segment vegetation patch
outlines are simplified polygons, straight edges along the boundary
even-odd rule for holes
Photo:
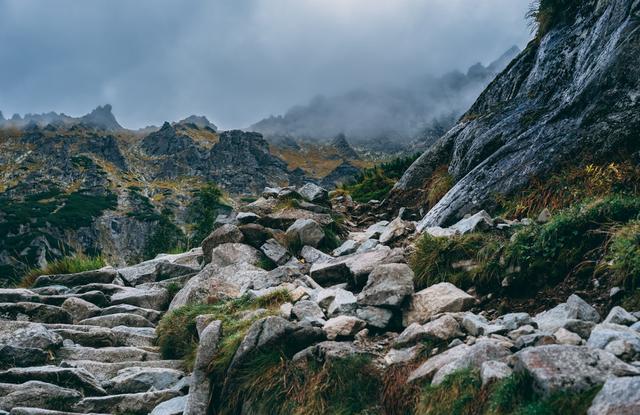
[[[66,257],[50,262],[43,268],[32,268],[23,276],[19,286],[25,288],[31,287],[39,276],[44,275],[70,274],[100,269],[107,265],[102,257],[91,257],[81,254]]]
[[[192,230],[188,240],[193,241],[193,245],[198,245],[207,237],[214,227],[214,223],[219,213],[227,211],[231,208],[223,202],[223,192],[215,183],[208,183],[193,192],[194,198],[187,211],[187,219],[191,226]]]
[[[534,21],[537,26],[537,39],[540,39],[552,29],[560,25],[566,24],[570,24],[576,19],[581,2],[580,0],[539,0],[538,2],[534,2],[527,16]]]

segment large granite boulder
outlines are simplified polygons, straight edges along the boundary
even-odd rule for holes
[[[400,307],[408,296],[414,293],[414,288],[413,284],[414,274],[410,267],[405,264],[385,264],[377,267],[369,274],[367,283],[357,298],[359,304],[374,306]]]
[[[421,291],[416,293],[411,297],[408,309],[404,311],[403,322],[405,326],[415,322],[422,324],[426,323],[430,318],[437,314],[447,312],[456,312],[465,311],[471,307],[475,302],[475,298],[449,283],[440,283],[431,286]]]

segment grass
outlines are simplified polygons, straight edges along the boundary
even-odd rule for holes
[[[276,291],[269,295],[258,299],[251,299],[246,296],[236,299],[215,302],[211,304],[193,304],[182,307],[167,313],[160,322],[157,328],[157,344],[163,357],[167,359],[184,359],[187,367],[192,369],[198,341],[195,318],[200,315],[212,315],[213,320],[221,320],[224,334],[221,345],[221,349],[230,356],[229,361],[249,327],[258,318],[242,320],[237,314],[245,311],[268,307],[268,313],[275,314],[280,305],[290,300],[288,292]]]
[[[107,265],[103,257],[91,257],[80,254],[78,255],[65,257],[48,263],[44,268],[34,268],[29,270],[22,278],[19,284],[20,287],[27,288],[31,287],[39,276],[44,275],[67,274],[89,271],[99,269]]]
[[[454,185],[454,179],[448,172],[448,166],[444,165],[437,168],[433,173],[427,187],[428,189],[426,197],[429,208],[435,206],[446,194]]]
[[[614,231],[610,241],[607,257],[611,264],[609,267],[613,274],[614,280],[628,290],[633,292],[640,288],[640,221],[632,221]]]

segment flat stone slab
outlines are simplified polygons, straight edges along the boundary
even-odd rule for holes
[[[151,360],[160,360],[160,354],[151,352],[135,347],[117,347],[93,348],[78,346],[73,347],[63,347],[56,352],[56,358],[58,361],[69,360],[92,360],[106,363],[123,362],[135,362]]]

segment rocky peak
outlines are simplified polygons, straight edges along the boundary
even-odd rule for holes
[[[187,125],[192,125],[198,128],[203,129],[208,128],[214,131],[217,131],[217,126],[209,121],[206,116],[200,116],[192,115],[178,122],[178,124]]]
[[[341,156],[346,159],[359,159],[359,157],[355,150],[352,148],[346,138],[344,133],[339,134],[331,141],[331,145],[336,148]]]
[[[149,154],[158,156],[161,155],[173,155],[194,146],[193,140],[189,137],[182,134],[178,134],[174,126],[172,126],[169,122],[165,122],[159,131],[150,133],[142,140],[141,147]]]
[[[122,130],[123,128],[117,121],[112,112],[112,107],[109,103],[103,106],[99,106],[90,113],[80,118],[80,122],[92,127],[109,131],[113,131]]]

